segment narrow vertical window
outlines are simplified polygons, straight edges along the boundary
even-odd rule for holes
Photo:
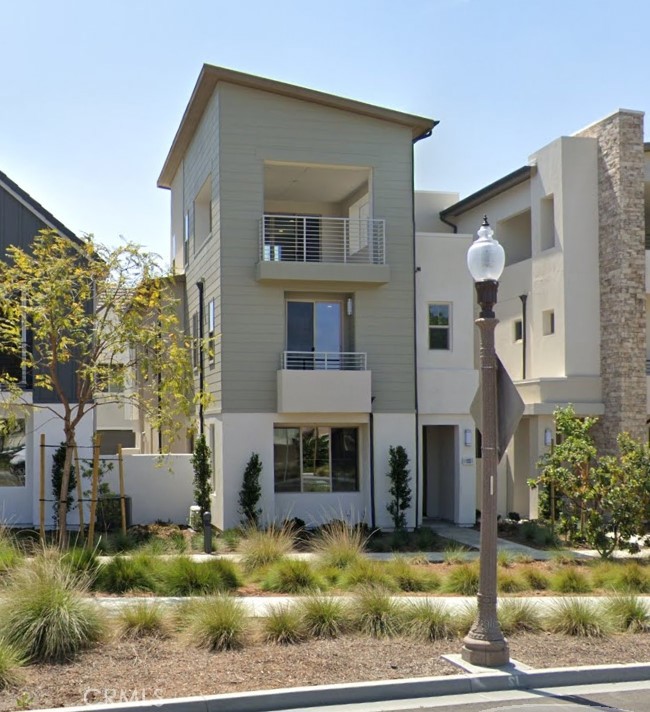
[[[183,242],[183,262],[186,267],[189,262],[189,246],[190,224],[190,212],[191,211],[187,210],[184,217]]]
[[[551,335],[555,333],[555,319],[554,310],[545,310],[542,314],[543,335]]]
[[[446,303],[433,303],[428,305],[429,350],[450,350],[451,346],[450,317],[451,305]]]
[[[199,350],[200,346],[199,341],[199,317],[198,312],[195,312],[192,317],[192,359],[194,368],[198,368],[199,364]]]
[[[208,356],[210,364],[214,364],[215,360],[216,339],[215,336],[215,301],[213,298],[208,304]]]
[[[523,340],[523,322],[520,318],[514,321],[514,340],[515,342]]]

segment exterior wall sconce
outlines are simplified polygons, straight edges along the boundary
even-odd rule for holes
[[[464,432],[464,445],[467,447],[471,446],[473,438],[472,437],[472,430],[470,429],[465,429]]]
[[[546,447],[550,447],[552,445],[553,441],[553,434],[551,429],[547,428],[546,428],[544,432],[544,444]]]
[[[353,301],[351,297],[348,297],[346,303],[346,310],[347,316],[352,316],[353,312]]]

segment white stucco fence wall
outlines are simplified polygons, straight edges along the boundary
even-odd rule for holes
[[[132,524],[147,524],[157,520],[168,521],[179,524],[187,523],[190,507],[193,503],[193,471],[189,454],[176,454],[161,458],[155,455],[124,454],[124,467],[125,495],[132,497]],[[116,462],[114,469],[105,475],[104,480],[109,483],[112,491],[119,494],[119,470]]]

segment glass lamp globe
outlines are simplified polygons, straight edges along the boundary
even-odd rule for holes
[[[491,280],[498,281],[503,271],[505,264],[505,253],[503,248],[497,240],[493,239],[494,232],[489,225],[486,215],[478,232],[478,239],[473,242],[469,248],[467,255],[467,263],[469,271],[476,282]]]

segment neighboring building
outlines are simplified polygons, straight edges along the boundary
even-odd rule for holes
[[[646,325],[649,313],[647,230],[650,207],[650,146],[643,143],[643,113],[622,109],[572,136],[560,138],[533,154],[527,165],[441,211],[440,218],[462,233],[474,232],[485,213],[506,253],[506,266],[498,289],[496,349],[525,403],[526,411],[500,467],[499,513],[515,511],[524,516],[536,516],[536,493],[528,488],[527,480],[536,475],[536,463],[554,439],[552,414],[556,406],[573,403],[578,414],[600,416],[595,438],[603,451],[614,451],[618,432],[625,430],[641,440],[647,439],[648,401],[646,361],[650,356]]]
[[[41,434],[46,435],[45,467],[47,492],[49,492],[52,453],[64,438],[61,419],[52,413],[62,408],[53,392],[33,387],[33,374],[22,368],[19,359],[2,354],[0,349],[0,369],[17,380],[24,392],[23,400],[31,408],[13,411],[18,420],[13,432],[0,437],[0,523],[16,526],[31,526],[39,522],[39,443]],[[5,259],[8,245],[16,245],[27,250],[40,229],[51,228],[73,241],[78,241],[77,236],[7,176],[0,172],[0,259]],[[68,364],[61,366],[61,383],[70,398],[74,397],[76,382],[74,369]],[[90,442],[93,416],[83,419],[78,428],[78,442],[82,445]],[[8,405],[0,389],[0,417],[14,406]],[[26,324],[24,331],[24,348],[31,348],[31,334]],[[48,524],[52,513],[52,504],[48,502],[46,514]]]
[[[209,391],[213,402],[198,416],[214,455],[214,522],[222,528],[238,524],[237,498],[246,464],[252,452],[258,452],[263,463],[261,504],[266,520],[300,517],[308,523],[343,517],[388,527],[388,446],[404,445],[416,474],[420,463],[416,423],[413,162],[413,144],[431,133],[434,121],[266,79],[204,65],[157,184],[171,190],[172,255],[176,271],[185,273],[187,325],[195,341],[196,388]],[[409,511],[409,526],[415,525],[417,506]]]

